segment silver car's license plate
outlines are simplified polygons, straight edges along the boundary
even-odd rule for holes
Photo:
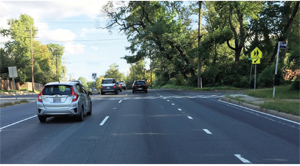
[[[107,87],[107,89],[110,89],[110,87]]]
[[[53,102],[61,102],[61,98],[53,98]]]
[[[142,90],[142,88],[138,88],[138,90]]]

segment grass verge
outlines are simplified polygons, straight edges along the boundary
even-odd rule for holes
[[[29,102],[25,99],[21,99],[21,100],[13,102],[7,102],[0,104],[0,108],[5,107],[16,105],[26,103],[27,103]]]
[[[294,102],[286,101],[277,99],[273,101],[269,101],[265,102],[264,103],[259,105],[260,106],[264,108],[265,108],[278,111],[294,115],[300,115],[300,102]]]
[[[178,89],[187,90],[202,91],[207,91],[222,90],[245,90],[241,88],[232,87],[228,86],[216,87],[203,87],[202,89],[198,87],[184,86],[178,86],[170,84],[167,84],[163,86],[160,88],[169,89]]]
[[[275,92],[275,99],[300,99],[300,96],[299,91],[290,89],[291,85],[282,85],[284,86],[280,86],[276,87]],[[244,93],[247,95],[255,97],[264,98],[268,98],[273,99],[273,88],[268,88],[264,89],[258,89],[254,91],[255,90],[248,90]]]

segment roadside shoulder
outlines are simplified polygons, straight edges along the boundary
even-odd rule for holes
[[[247,103],[243,101],[240,101],[229,98],[225,96],[225,97],[220,99],[220,100],[235,104],[239,105],[256,110],[262,112],[277,116],[291,120],[298,122],[300,122],[300,116],[290,114],[273,110],[261,107],[262,106],[259,106],[252,104]]]

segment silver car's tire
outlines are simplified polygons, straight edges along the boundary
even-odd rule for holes
[[[83,121],[84,117],[84,107],[82,105],[82,108],[80,112],[80,115],[78,117],[78,121]]]
[[[46,122],[47,117],[45,116],[38,116],[39,120],[39,121],[43,123],[44,122]]]
[[[88,113],[87,111],[87,115],[92,115],[92,101],[90,104],[90,109]]]

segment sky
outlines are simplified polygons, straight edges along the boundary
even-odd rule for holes
[[[108,2],[103,0],[93,1],[73,1],[69,0],[51,1],[0,1],[0,28],[8,29],[10,28],[7,24],[7,19],[14,18],[19,19],[20,14],[26,14],[31,16],[35,21],[34,25],[38,30],[37,40],[44,44],[52,43],[61,45],[65,47],[62,62],[64,62],[67,69],[67,78],[79,79],[77,78],[82,77],[87,78],[87,81],[94,81],[92,78],[92,73],[97,73],[97,77],[104,75],[105,73],[114,62],[119,66],[119,71],[124,73],[126,76],[129,72],[130,64],[127,64],[126,60],[120,58],[126,55],[133,55],[124,48],[130,45],[125,35],[119,32],[117,27],[111,35],[106,29],[99,29],[98,26],[104,27],[106,24],[106,19],[102,16],[101,18],[101,8]],[[7,41],[10,39],[0,35],[0,43]],[[149,69],[150,60],[146,58],[146,68]],[[3,43],[0,47],[4,47]]]

